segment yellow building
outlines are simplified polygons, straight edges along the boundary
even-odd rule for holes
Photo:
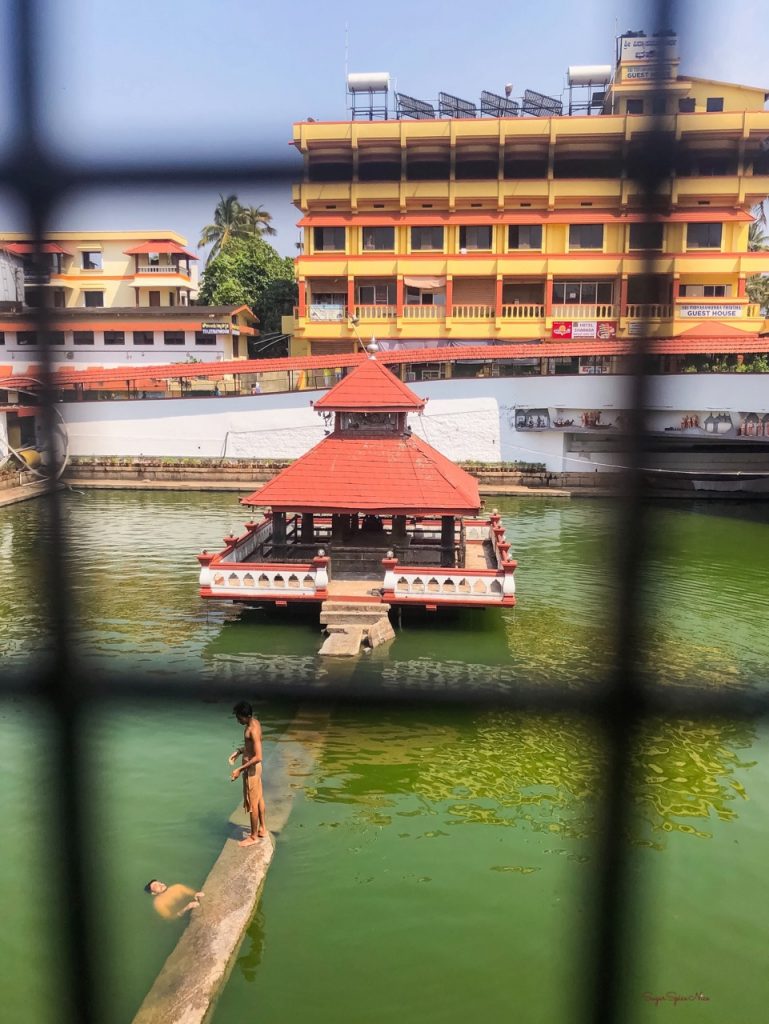
[[[352,315],[364,340],[373,335],[386,347],[435,343],[630,337],[647,330],[655,337],[672,338],[696,329],[693,338],[742,332],[753,337],[765,326],[759,308],[748,300],[745,281],[752,274],[769,271],[769,255],[747,248],[752,207],[769,195],[769,119],[763,90],[680,75],[675,37],[645,39],[634,35],[619,38],[616,63],[581,115],[521,116],[534,110],[500,98],[510,116],[436,116],[431,104],[399,108],[397,118],[294,124],[293,143],[304,159],[303,180],[292,191],[304,231],[303,251],[296,261],[299,293],[292,354],[350,352],[356,345]],[[657,190],[653,224],[645,220],[643,187],[624,170],[646,155],[651,132],[663,132],[666,153],[675,155]]]
[[[21,257],[24,262],[24,304],[31,306],[45,305],[57,308],[113,308],[187,305],[197,289],[197,276],[192,264],[198,257],[186,248],[186,238],[173,231],[147,232],[133,231],[89,232],[62,231],[49,233],[44,246],[45,267],[33,264],[33,248],[29,236],[18,232],[0,233],[0,247]]]

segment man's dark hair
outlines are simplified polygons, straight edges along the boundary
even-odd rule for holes
[[[146,885],[144,888],[147,893],[151,893],[151,887],[153,883],[157,881],[157,879],[151,879]]]
[[[248,718],[253,716],[253,712],[252,705],[245,701],[240,701],[233,707],[233,713],[236,717],[243,718]]]

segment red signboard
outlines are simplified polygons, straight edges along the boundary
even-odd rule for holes
[[[607,340],[616,337],[616,322],[610,321],[553,321],[551,329],[551,337],[563,340],[582,338],[583,339],[595,338],[603,340]]]

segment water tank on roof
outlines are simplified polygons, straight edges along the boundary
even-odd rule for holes
[[[611,65],[586,65],[582,66],[568,66],[568,85],[586,85],[603,83],[607,83],[611,77]]]
[[[375,72],[373,73],[351,73],[347,75],[347,83],[348,91],[352,93],[367,91],[387,92],[389,90],[390,76],[388,72]]]

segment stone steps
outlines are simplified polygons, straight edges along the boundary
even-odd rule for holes
[[[371,649],[391,639],[395,635],[388,617],[389,605],[373,601],[353,601],[347,602],[330,600],[323,603],[320,615],[320,622],[326,629],[328,635],[321,648],[319,653],[323,655],[346,657],[357,655],[365,641]]]

